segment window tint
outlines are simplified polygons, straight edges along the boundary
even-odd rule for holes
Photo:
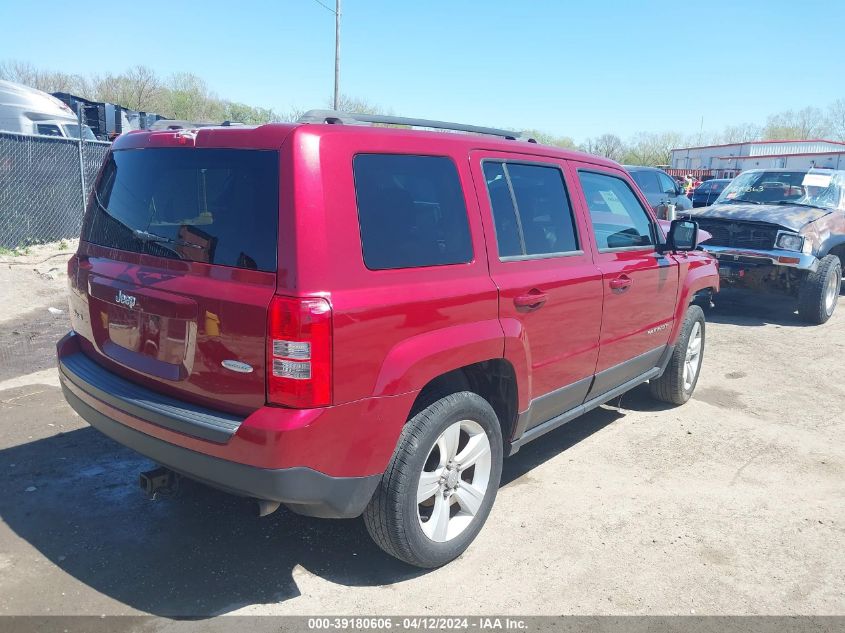
[[[663,193],[657,177],[657,172],[646,170],[644,171],[632,171],[630,174],[639,187],[644,193],[650,194]]]
[[[456,167],[450,159],[443,157],[379,154],[361,154],[354,158],[353,167],[364,260],[367,267],[374,270],[418,267],[471,262],[472,250],[465,202]]]
[[[517,163],[484,162],[484,170],[495,223],[498,247],[500,257],[567,253],[579,250],[572,214],[561,171],[555,167]]]
[[[87,213],[82,234],[85,240],[105,246],[164,257],[268,271],[276,270],[278,215],[278,154],[266,151],[218,149],[149,148],[133,150],[119,150],[110,154]]]
[[[608,249],[645,246],[654,244],[649,217],[637,198],[626,182],[620,178],[591,172],[579,172],[579,176],[590,213],[599,249]]]

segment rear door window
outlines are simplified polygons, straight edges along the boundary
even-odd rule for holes
[[[500,258],[552,255],[577,252],[579,248],[572,212],[561,170],[555,166],[512,162],[484,161],[483,168],[495,225],[498,250]]]
[[[579,177],[592,221],[598,249],[607,250],[626,248],[647,247],[655,244],[652,225],[648,214],[628,184],[623,179],[611,175],[585,171],[579,171]]]
[[[82,237],[89,242],[118,249],[177,259],[266,271],[276,271],[278,216],[278,153],[273,151],[213,149],[151,148],[114,151],[110,154],[86,215]]]
[[[452,160],[446,157],[387,154],[358,154],[353,161],[353,168],[364,263],[370,270],[378,270],[435,266],[471,262],[473,255],[465,201],[457,169]]]

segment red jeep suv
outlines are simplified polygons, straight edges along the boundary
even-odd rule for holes
[[[481,529],[497,494],[503,459],[522,445],[647,381],[659,400],[681,405],[695,389],[703,355],[705,324],[698,302],[719,289],[717,266],[712,257],[696,250],[696,223],[677,219],[666,236],[637,187],[618,163],[536,144],[508,131],[432,121],[312,111],[295,124],[132,132],[118,138],[103,165],[89,202],[78,251],[68,263],[72,331],[57,344],[61,383],[67,401],[90,425],[174,472],[258,501],[262,515],[284,504],[297,513],[322,517],[363,517],[370,534],[386,552],[416,566],[437,567],[462,554]]]

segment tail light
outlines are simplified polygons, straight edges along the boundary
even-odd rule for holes
[[[67,275],[69,284],[71,289],[75,290],[77,287],[77,277],[79,265],[79,260],[77,254],[73,254],[69,259],[67,263]]]
[[[325,406],[331,404],[332,318],[330,304],[323,298],[306,298],[300,299],[275,296],[271,302],[269,310],[267,349],[267,398],[270,403],[299,408]]]

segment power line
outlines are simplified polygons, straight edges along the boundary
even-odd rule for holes
[[[336,11],[325,4],[319,0],[312,0],[316,3],[325,9],[333,14],[336,14]]]

